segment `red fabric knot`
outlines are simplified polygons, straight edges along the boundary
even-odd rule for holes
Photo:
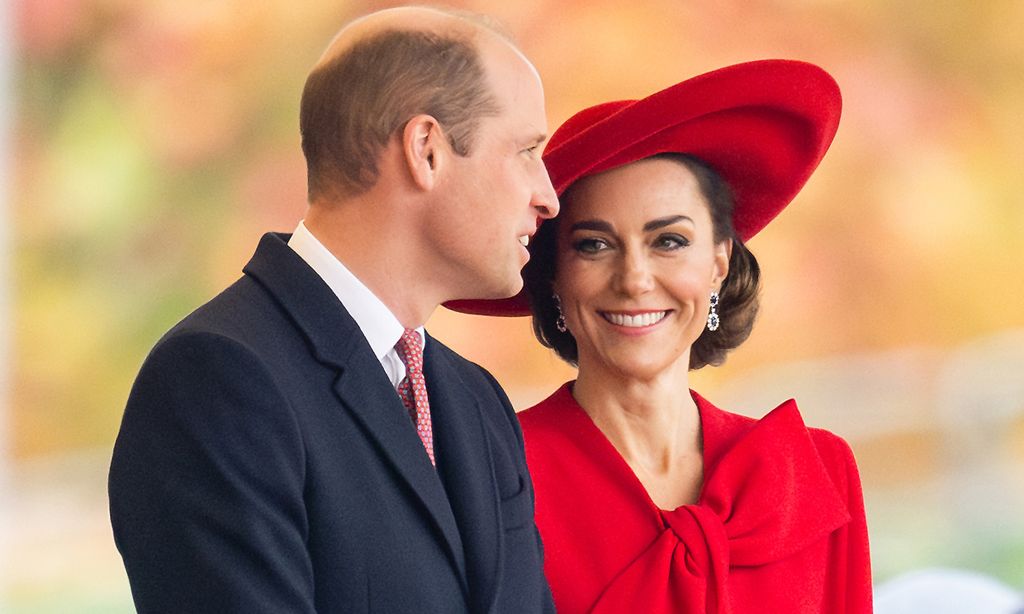
[[[660,516],[664,529],[655,541],[647,548],[609,585],[591,610],[591,614],[620,614],[624,612],[642,612],[732,614],[727,584],[730,561],[730,546],[724,523],[715,511],[706,506],[698,504],[682,506],[672,511],[660,510]]]
[[[729,539],[721,518],[711,509],[702,505],[686,505],[671,511],[662,510],[661,515],[666,525],[685,548],[687,568],[695,575],[711,579],[726,574],[729,567]]]
[[[420,335],[415,329],[405,329],[395,348],[400,359],[406,367],[406,377],[400,382],[397,391],[415,426],[417,433],[432,464],[436,465],[434,455],[432,429],[428,396],[423,373],[423,347]]]
[[[849,522],[850,515],[823,465],[793,402],[787,402],[763,418],[725,453],[706,477],[699,503],[669,511],[659,510],[663,531],[603,592],[591,614],[610,614],[624,612],[703,612],[709,614],[732,614],[728,585],[730,567],[763,565],[783,559]]]
[[[683,505],[672,511],[660,510],[660,517],[663,530],[655,541],[647,548],[609,585],[591,610],[591,614],[619,614],[623,612],[664,612],[720,614],[732,614],[732,609],[729,601],[728,580],[730,561],[730,543],[725,524],[716,511],[703,504]]]

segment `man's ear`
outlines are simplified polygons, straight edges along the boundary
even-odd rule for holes
[[[445,161],[448,150],[446,136],[436,119],[429,115],[421,114],[413,117],[406,123],[402,136],[402,147],[403,155],[413,183],[422,190],[431,190],[436,184],[439,170]]]

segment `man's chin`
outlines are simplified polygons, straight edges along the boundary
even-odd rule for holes
[[[501,293],[497,296],[495,298],[501,299],[513,297],[519,293],[524,288],[524,283],[520,273],[517,271],[515,276]]]
[[[475,300],[497,300],[509,298],[518,294],[522,289],[524,285],[522,277],[517,270],[515,277],[506,280],[501,284],[496,283],[491,285],[485,289],[482,286],[477,289]]]

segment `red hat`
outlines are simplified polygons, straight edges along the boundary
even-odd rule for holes
[[[560,195],[579,179],[662,153],[673,152],[694,155],[716,170],[731,188],[736,202],[732,220],[737,234],[744,243],[762,229],[795,197],[824,156],[837,130],[842,101],[837,84],[827,72],[813,64],[789,60],[762,60],[730,66],[692,78],[639,100],[609,102],[582,110],[562,124],[552,136],[543,157],[555,190]],[[449,308],[467,313],[508,316],[530,315],[529,301],[525,289],[509,299],[452,301],[444,304]]]

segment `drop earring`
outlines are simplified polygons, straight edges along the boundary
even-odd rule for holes
[[[720,318],[717,312],[717,308],[719,303],[719,295],[717,291],[712,291],[710,295],[710,307],[707,322],[707,329],[712,332],[716,331],[720,325]]]
[[[567,328],[564,316],[561,309],[560,297],[554,292],[552,296],[553,298],[555,307],[558,314],[555,325],[557,330],[562,333],[567,333]]]

